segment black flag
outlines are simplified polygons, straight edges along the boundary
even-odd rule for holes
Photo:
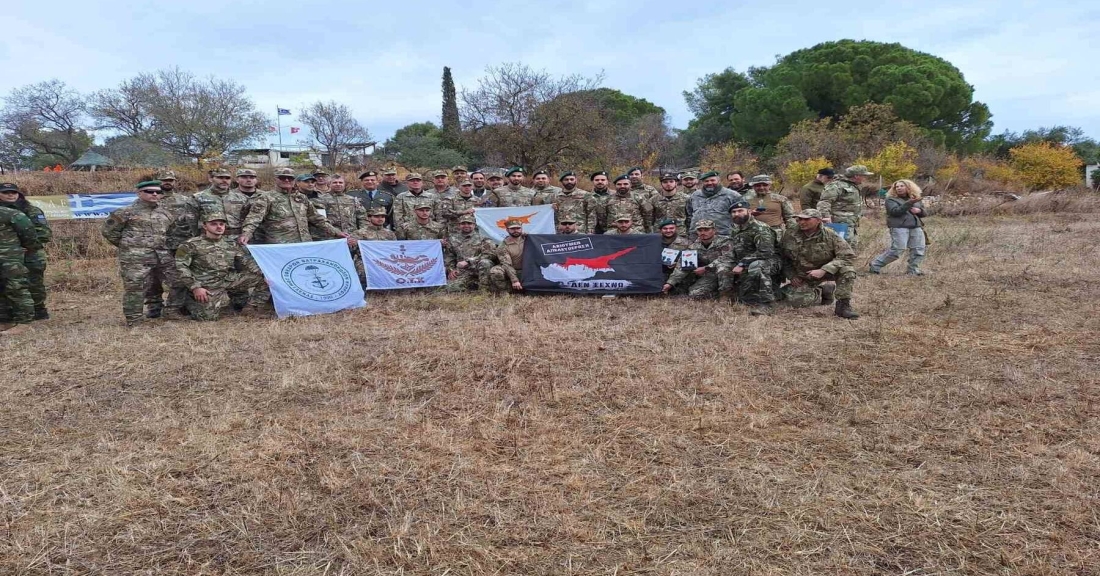
[[[664,281],[662,262],[662,244],[659,235],[528,235],[523,256],[522,283],[526,292],[560,292],[582,294],[646,294],[661,293]]]

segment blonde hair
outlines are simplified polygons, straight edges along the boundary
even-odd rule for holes
[[[914,181],[907,179],[902,179],[894,182],[890,187],[888,193],[888,197],[897,197],[895,189],[897,183],[902,183],[906,185],[910,198],[918,200],[921,199],[921,189]]]

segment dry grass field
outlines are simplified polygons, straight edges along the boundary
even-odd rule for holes
[[[52,320],[36,328],[32,337],[0,338],[3,369],[0,405],[0,574],[546,575],[569,574],[974,574],[1100,574],[1100,224],[1093,215],[1061,213],[931,219],[930,277],[909,279],[899,261],[882,277],[860,277],[854,302],[863,319],[839,321],[825,307],[753,319],[742,307],[661,299],[371,295],[368,308],[348,313],[284,321],[231,319],[216,324],[162,323],[129,331],[122,326],[115,263],[102,259],[52,263]],[[887,240],[879,219],[860,258],[861,268]]]

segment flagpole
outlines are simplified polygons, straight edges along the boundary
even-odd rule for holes
[[[282,149],[281,128],[281,118],[280,109],[277,104],[277,122],[279,134],[279,153],[281,158]]]

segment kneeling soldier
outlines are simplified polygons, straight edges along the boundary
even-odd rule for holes
[[[770,313],[775,299],[775,277],[781,269],[781,263],[777,252],[775,232],[771,227],[753,217],[749,209],[750,203],[743,199],[733,203],[730,211],[732,223],[730,237],[731,249],[724,257],[723,268],[729,272],[721,278],[721,291],[744,304],[755,306],[752,315],[765,315]]]
[[[675,269],[662,289],[666,293],[672,292],[675,287],[682,284],[689,284],[688,295],[696,299],[715,298],[719,291],[719,279],[724,273],[722,257],[730,250],[730,242],[727,236],[717,235],[714,220],[699,220],[694,227],[698,238],[685,250],[681,253]],[[686,253],[695,253],[697,261],[691,264],[685,262]]]
[[[783,259],[783,273],[790,283],[784,290],[788,303],[796,307],[812,306],[819,303],[828,304],[831,298],[822,296],[822,284],[828,281],[835,281],[835,315],[849,320],[860,317],[850,306],[856,275],[853,265],[855,254],[849,244],[830,228],[823,226],[820,212],[815,209],[806,209],[796,215],[797,224],[786,231],[780,243]]]
[[[466,214],[459,217],[457,221],[458,232],[450,235],[444,245],[444,253],[448,278],[447,292],[458,292],[478,289],[482,286],[488,288],[487,276],[492,263],[493,244],[475,229],[475,219],[473,215]]]
[[[224,236],[226,229],[226,216],[218,213],[208,213],[204,219],[202,235],[186,241],[175,252],[175,264],[180,283],[190,289],[184,306],[195,320],[217,320],[222,312],[230,303],[230,293],[245,293],[252,288],[245,314],[255,315],[260,307],[270,300],[268,287],[256,263],[231,239]]]

